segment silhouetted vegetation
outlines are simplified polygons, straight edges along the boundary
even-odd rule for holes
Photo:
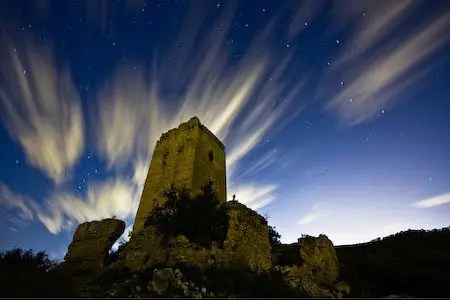
[[[135,295],[151,297],[166,295],[156,293],[155,288],[148,288],[149,282],[153,284],[167,285],[167,295],[212,295],[216,297],[229,297],[235,295],[239,297],[300,297],[299,290],[292,287],[296,284],[301,284],[302,280],[314,278],[304,269],[299,268],[301,261],[297,242],[286,246],[280,242],[280,234],[269,224],[269,236],[273,249],[275,267],[266,272],[260,273],[253,272],[244,267],[236,269],[224,269],[216,266],[203,270],[182,264],[172,266],[168,269],[163,265],[136,273],[123,265],[105,269],[97,275],[87,274],[72,278],[43,252],[34,252],[30,250],[15,249],[0,253],[0,297],[70,297],[84,295],[103,297],[129,297]],[[381,297],[394,294],[428,298],[433,297],[450,297],[450,227],[438,230],[410,230],[362,244],[335,247],[340,265],[339,280],[348,281],[350,297]],[[162,206],[157,208],[155,216],[149,222],[163,233],[170,235],[182,235],[199,244],[210,246],[210,241],[223,242],[226,232],[226,216],[221,214],[217,200],[211,186],[207,184],[198,197],[191,197],[186,190],[169,190],[166,195],[168,201]],[[155,279],[155,273],[170,275],[175,279],[168,277],[162,282]],[[119,248],[118,253],[127,246],[124,242]],[[113,261],[120,260],[119,256],[113,257]],[[221,216],[220,222],[213,219]],[[175,283],[178,287],[169,287]],[[287,276],[286,270],[291,270]],[[206,292],[202,294],[203,287]]]
[[[450,228],[444,228],[439,230],[426,231],[422,230],[410,230],[396,234],[364,244],[335,247],[341,264],[341,277],[348,281],[352,287],[352,296],[363,297],[377,297],[392,294],[404,294],[416,297],[450,297]]]
[[[269,236],[270,242],[272,246],[281,245],[281,235],[276,231],[276,227],[274,226],[269,225],[268,228],[269,232]]]
[[[47,254],[43,251],[35,252],[31,250],[26,251],[22,249],[17,248],[4,252],[0,252],[0,297],[46,297],[71,296],[71,289],[66,278],[56,273],[55,268],[57,264],[49,259]]]
[[[227,217],[225,211],[219,208],[220,204],[211,182],[201,188],[201,192],[197,195],[192,197],[189,190],[185,188],[177,189],[172,186],[168,191],[162,192],[165,199],[164,204],[155,208],[151,217],[147,220],[146,225],[151,225],[156,227],[161,232],[168,236],[184,235],[191,241],[206,247],[210,247],[212,242],[216,242],[221,246],[226,237],[227,227]]]

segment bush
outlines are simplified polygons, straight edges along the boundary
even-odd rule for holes
[[[35,252],[31,250],[26,251],[22,249],[17,248],[4,252],[0,252],[0,287],[0,297],[71,297],[71,287],[68,279],[56,273],[55,267],[58,265],[50,260],[44,251]]]
[[[201,192],[192,198],[189,189],[183,188],[177,189],[172,185],[169,190],[162,192],[165,200],[163,205],[156,207],[152,215],[146,222],[146,226],[154,226],[162,233],[166,236],[171,236],[184,235],[191,241],[205,247],[210,247],[213,242],[222,245],[226,237],[228,220],[225,211],[220,208],[220,203],[217,196],[212,187],[212,181],[201,188]]]

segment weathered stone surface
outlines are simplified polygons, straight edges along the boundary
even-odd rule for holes
[[[74,234],[73,241],[69,246],[68,251],[65,257],[65,263],[77,268],[102,268],[107,261],[109,251],[114,243],[122,234],[125,228],[125,224],[123,221],[115,219],[103,219],[105,220],[88,222],[80,224]]]
[[[173,129],[162,135],[155,148],[135,221],[133,232],[135,235],[145,227],[145,222],[152,212],[155,205],[162,204],[163,200],[161,193],[172,185],[176,187],[184,186],[192,191],[193,194],[198,193],[201,187],[209,180],[213,181],[215,189],[221,202],[226,202],[226,191],[225,150],[224,146],[206,127],[202,125],[197,117],[193,117],[188,122],[182,123],[178,128]]]
[[[332,286],[336,281],[339,274],[339,263],[337,257],[336,252],[332,243],[325,235],[319,235],[319,237],[306,236],[298,239],[300,262],[301,267],[311,270],[316,283]]]
[[[228,257],[232,258],[230,263],[240,267],[246,266],[253,271],[265,271],[271,268],[271,247],[269,237],[267,221],[261,216],[254,211],[248,208],[244,205],[236,201],[230,201],[222,205],[224,210],[225,208],[228,215],[228,230],[224,244],[224,248]]]
[[[287,284],[295,291],[298,297],[326,298],[333,298],[334,296],[330,290],[318,284],[314,280],[313,274],[309,269],[297,266],[287,266],[283,267],[279,267]]]
[[[211,267],[218,268],[226,268],[232,258],[222,249],[216,247],[206,248],[200,246],[192,243],[184,236],[178,236],[171,239],[168,246],[169,252],[167,266],[173,266],[180,264],[197,268],[199,270],[204,271]]]
[[[150,290],[156,294],[161,296],[169,294],[171,290],[175,289],[176,285],[176,277],[172,269],[170,268],[166,268],[161,270],[156,269],[154,270],[152,280],[150,284]]]
[[[128,243],[124,252],[124,261],[126,266],[133,270],[137,270],[149,268],[165,262],[167,261],[168,251],[167,247],[163,238],[154,226],[147,226],[139,233],[133,235]]]

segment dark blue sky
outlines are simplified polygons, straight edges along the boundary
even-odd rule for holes
[[[226,144],[228,195],[236,194],[238,200],[270,217],[269,222],[277,227],[286,243],[294,241],[302,234],[327,234],[335,244],[357,243],[411,228],[438,228],[450,225],[450,37],[450,6],[448,1],[345,0],[333,1],[181,1],[90,1],[13,0],[0,3],[0,146],[0,226],[4,229],[0,239],[0,248],[23,247],[47,250],[53,257],[63,256],[77,223],[113,216],[124,219],[131,228],[154,144],[162,133],[195,115]]]

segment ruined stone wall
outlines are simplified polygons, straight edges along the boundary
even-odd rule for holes
[[[256,212],[248,208],[244,205],[236,201],[228,201],[223,206],[226,210],[228,217],[228,230],[224,246],[227,256],[231,258],[230,263],[238,268],[247,267],[253,271],[266,271],[272,267],[271,258],[271,247],[269,239],[268,225],[266,220]]]
[[[107,261],[109,251],[114,243],[122,234],[125,228],[125,224],[123,221],[115,219],[103,219],[105,220],[88,222],[83,223],[78,226],[74,234],[72,243],[68,246],[68,251],[64,259],[66,265],[70,265],[74,268],[81,269],[86,268],[101,269]]]
[[[181,124],[177,129],[173,129],[162,135],[155,147],[135,221],[133,233],[136,233],[143,229],[146,219],[150,216],[155,205],[162,204],[161,192],[169,188],[171,184],[179,187],[184,186],[192,190],[194,193],[199,191],[200,187],[205,184],[207,179],[213,179],[219,196],[219,201],[226,202],[225,150],[223,144],[201,124],[198,118],[194,117],[187,122]]]

